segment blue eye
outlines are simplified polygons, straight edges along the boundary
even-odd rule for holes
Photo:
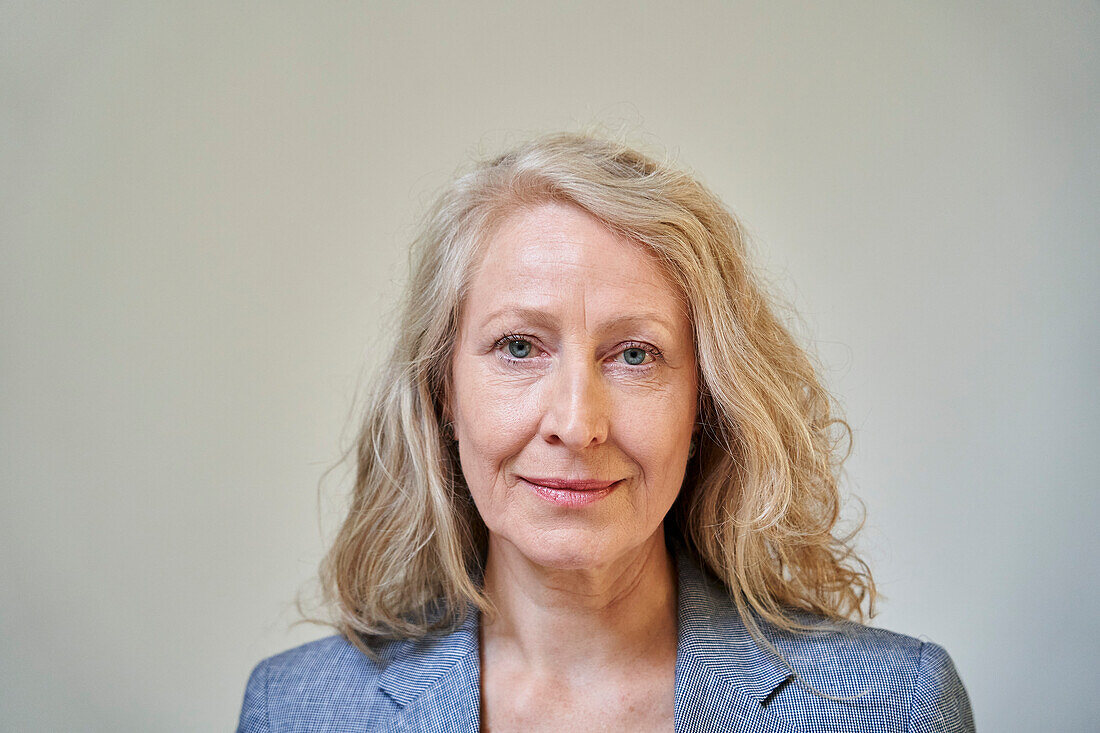
[[[518,339],[508,341],[508,348],[509,354],[513,357],[522,359],[527,357],[530,354],[532,345],[529,341]]]
[[[648,367],[661,356],[661,352],[655,347],[635,342],[634,343],[626,344],[624,349],[618,353],[622,358],[622,362],[630,366],[641,367]],[[646,357],[652,357],[648,362]]]
[[[660,358],[661,352],[654,347],[643,344],[633,342],[624,345],[623,349],[617,353],[615,360],[625,364],[632,367],[647,367]],[[504,346],[507,350],[503,353],[498,352],[503,359],[514,361],[525,361],[532,357],[536,346],[531,339],[517,334],[509,334],[500,338],[493,347],[499,349]]]

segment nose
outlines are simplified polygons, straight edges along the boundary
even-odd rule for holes
[[[552,444],[561,444],[576,452],[592,446],[601,444],[607,440],[610,424],[610,396],[602,374],[597,366],[586,360],[575,359],[560,362],[551,377],[545,396],[545,404],[540,429],[543,439]]]

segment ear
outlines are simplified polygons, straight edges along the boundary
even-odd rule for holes
[[[439,400],[440,410],[443,423],[454,422],[454,414],[451,402],[451,378],[448,373],[443,380],[442,389],[442,393]]]

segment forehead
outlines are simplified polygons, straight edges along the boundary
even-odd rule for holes
[[[480,316],[504,306],[553,310],[569,306],[580,307],[596,316],[620,317],[634,313],[655,311],[669,318],[686,317],[681,295],[655,257],[640,244],[614,233],[595,218],[575,206],[555,202],[517,211],[504,220],[484,245],[480,264],[470,284],[465,311],[469,316]]]

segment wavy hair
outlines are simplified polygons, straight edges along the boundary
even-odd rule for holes
[[[852,550],[853,533],[838,537],[840,445],[851,433],[818,379],[812,361],[775,314],[776,307],[750,266],[743,227],[715,196],[689,174],[613,140],[581,133],[542,136],[479,164],[448,186],[432,207],[410,253],[411,270],[392,351],[369,392],[354,453],[356,474],[349,510],[321,567],[322,598],[333,612],[332,626],[368,655],[385,639],[414,638],[455,628],[472,608],[493,612],[480,586],[488,534],[463,480],[455,445],[443,429],[457,319],[481,248],[501,220],[521,208],[556,200],[573,204],[656,256],[687,298],[698,364],[700,443],[688,465],[681,492],[665,521],[666,531],[726,586],[751,632],[763,639],[757,620],[789,632],[810,629],[801,611],[836,621],[873,615],[876,590],[868,567]]]

